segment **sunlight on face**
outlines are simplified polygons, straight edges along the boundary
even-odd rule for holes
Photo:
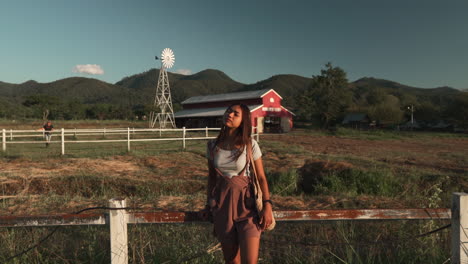
[[[223,117],[223,124],[230,128],[237,128],[241,125],[242,121],[242,110],[240,106],[239,105],[235,105],[227,109]]]

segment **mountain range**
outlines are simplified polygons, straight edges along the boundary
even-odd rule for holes
[[[143,105],[153,103],[160,69],[152,69],[145,72],[127,77],[113,84],[91,78],[77,77],[71,77],[47,83],[40,83],[32,80],[19,84],[13,84],[0,81],[0,102],[6,102],[12,104],[21,104],[26,97],[39,94],[58,97],[63,100],[74,100],[84,104],[96,104],[101,103],[127,105],[139,104]],[[184,75],[168,72],[168,76],[171,89],[173,104],[179,104],[186,99],[193,96],[263,89],[275,89],[283,98],[283,105],[292,109],[296,108],[295,97],[303,92],[310,84],[312,78],[289,74],[277,75],[253,84],[243,84],[232,79],[222,71],[212,69],[208,69],[191,75]],[[409,94],[418,98],[433,98],[451,96],[467,92],[448,87],[428,88],[412,87],[388,80],[365,77],[349,83],[350,88],[356,94],[367,92],[371,89],[379,88],[389,93],[402,93]]]

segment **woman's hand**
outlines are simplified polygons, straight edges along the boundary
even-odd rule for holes
[[[272,205],[269,203],[264,203],[262,212],[260,218],[260,223],[259,223],[262,230],[264,230],[273,223],[273,216]]]

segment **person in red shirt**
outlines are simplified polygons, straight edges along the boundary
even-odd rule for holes
[[[47,121],[44,125],[42,129],[41,130],[45,131],[44,134],[46,141],[46,147],[48,147],[50,142],[51,142],[52,133],[51,133],[54,129],[53,125],[52,125],[51,121]]]

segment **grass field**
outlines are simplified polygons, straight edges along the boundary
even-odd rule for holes
[[[450,207],[451,193],[466,191],[468,184],[468,136],[463,134],[379,131],[359,131],[340,129],[332,134],[321,131],[300,129],[287,134],[266,135],[260,136],[260,145],[276,209],[393,208],[425,208]],[[0,154],[0,197],[0,215],[41,214],[72,212],[89,206],[105,206],[111,197],[128,197],[133,206],[169,210],[195,211],[203,207],[205,197],[206,171],[206,141],[188,141],[186,150],[182,151],[180,142],[149,142],[132,144],[132,151],[127,154],[126,143],[69,144],[66,156],[60,156],[60,144],[53,144],[47,149],[43,144],[25,145],[8,145],[8,152]],[[442,263],[450,257],[449,231],[443,231],[433,236],[412,240],[401,239],[396,243],[384,244],[364,242],[403,238],[430,230],[447,222],[441,221],[383,221],[385,222],[280,223],[275,231],[264,236],[260,262],[267,263],[278,260],[282,263]],[[131,226],[130,263],[220,263],[221,256],[219,251],[188,260],[189,256],[195,256],[214,243],[210,224],[168,225]],[[67,227],[59,230],[51,240],[11,263],[109,263],[108,230],[95,227]],[[0,251],[0,261],[40,239],[50,229],[44,228],[4,229],[0,233],[4,246]],[[89,128],[93,122],[69,122],[66,127]],[[114,121],[96,127],[131,127],[129,123],[124,124]],[[30,129],[34,124],[25,124],[13,129]],[[0,128],[10,128],[4,122],[0,122]],[[52,241],[67,241],[66,246]]]

